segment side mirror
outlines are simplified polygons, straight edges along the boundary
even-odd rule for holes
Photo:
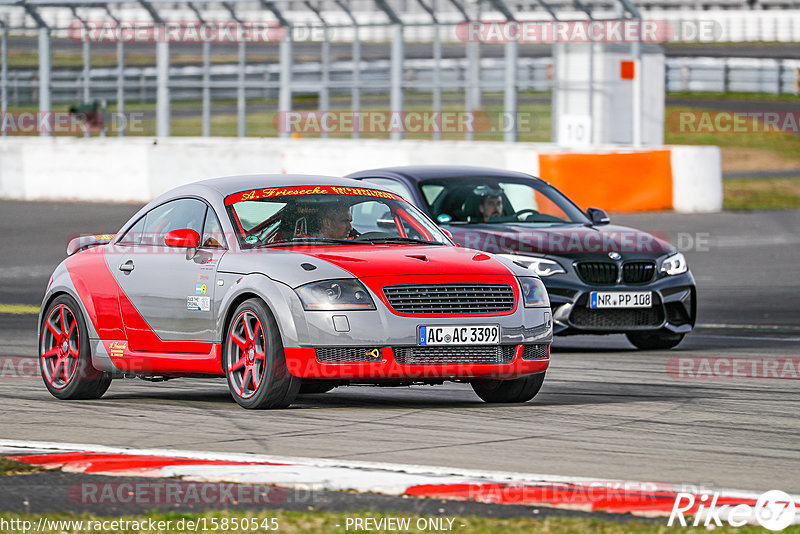
[[[439,226],[440,231],[446,235],[450,240],[453,240],[453,236],[452,232],[444,228],[440,227]]]
[[[179,248],[198,248],[200,244],[200,236],[195,230],[189,229],[176,229],[167,233],[165,237],[165,243],[167,246]]]
[[[597,226],[609,224],[610,222],[610,218],[604,210],[597,208],[588,208],[586,213],[593,225]]]

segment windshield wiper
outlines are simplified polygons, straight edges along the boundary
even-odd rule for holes
[[[318,237],[301,237],[299,238],[294,238],[290,240],[270,243],[260,245],[256,248],[271,247],[292,246],[296,246],[312,244],[360,244],[356,241],[351,239],[341,239]],[[363,244],[365,242],[363,241],[359,242]]]
[[[441,243],[414,238],[402,237],[382,237],[370,238],[361,240],[361,242],[384,243],[412,243],[430,245],[444,245]]]

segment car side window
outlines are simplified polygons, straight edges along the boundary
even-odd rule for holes
[[[140,245],[164,246],[165,235],[172,230],[188,228],[202,234],[207,205],[198,199],[185,198],[171,201],[161,205],[148,212],[145,219],[143,234]]]
[[[403,183],[393,179],[380,177],[374,178],[367,178],[362,181],[370,183],[386,188],[407,200],[407,201],[412,202],[413,198],[410,190]]]
[[[201,247],[208,248],[227,248],[226,243],[221,225],[213,210],[209,207],[207,210],[201,242]]]
[[[146,216],[146,215],[140,218],[134,225],[127,230],[123,236],[119,239],[118,244],[123,245],[131,245],[135,246],[140,244],[142,238]]]

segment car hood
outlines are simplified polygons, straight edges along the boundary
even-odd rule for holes
[[[358,278],[401,275],[406,276],[466,274],[473,275],[509,275],[513,274],[503,263],[490,256],[479,251],[447,246],[348,245],[344,246],[303,250],[304,254],[333,264],[348,271]]]
[[[365,245],[352,245],[256,249],[224,254],[220,262],[219,271],[244,274],[260,273],[293,287],[319,280],[342,278],[399,277],[454,275],[477,276],[510,276],[521,270],[511,262],[485,254],[479,251],[450,246],[382,245]]]
[[[596,227],[590,227],[583,225],[563,225],[548,227],[533,227],[523,224],[477,224],[475,225],[451,225],[446,228],[453,234],[454,241],[466,247],[494,253],[533,253],[564,256],[613,252],[659,256],[676,250],[669,242],[652,234],[624,226],[609,225]]]

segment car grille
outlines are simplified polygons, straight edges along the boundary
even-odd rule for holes
[[[623,281],[628,284],[637,284],[646,283],[652,280],[655,273],[655,263],[651,262],[628,262],[622,266]]]
[[[393,347],[395,360],[401,364],[485,364],[510,363],[514,357],[516,345],[494,345],[490,346],[469,346],[413,347]]]
[[[548,356],[548,344],[523,344],[522,358],[526,360],[539,359],[546,359]]]
[[[618,268],[617,264],[605,262],[582,262],[576,264],[576,270],[580,278],[585,282],[591,284],[610,285],[617,283],[618,272]]]
[[[592,329],[609,330],[648,327],[656,327],[662,324],[664,320],[664,310],[660,299],[657,294],[653,292],[653,306],[649,308],[625,309],[592,309],[587,307],[589,293],[581,296],[576,303],[570,316],[570,321],[577,327]]]
[[[495,313],[512,311],[514,307],[514,293],[510,285],[504,284],[431,284],[429,285],[407,285],[385,286],[383,291],[391,306],[395,311],[403,313],[426,314],[444,314]]]
[[[368,362],[377,362],[383,360],[382,354],[378,359],[366,353],[373,351],[377,347],[326,347],[326,348],[316,348],[316,356],[319,361],[325,363],[345,363]]]

